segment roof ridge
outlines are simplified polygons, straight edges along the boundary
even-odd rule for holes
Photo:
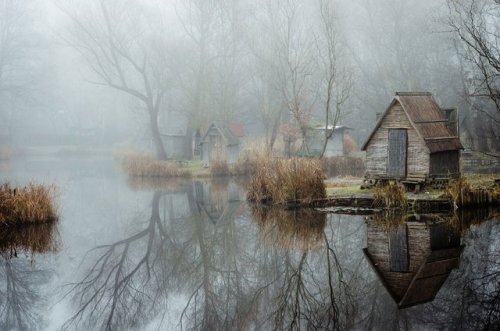
[[[398,96],[432,96],[432,93],[430,92],[395,92],[395,95]]]

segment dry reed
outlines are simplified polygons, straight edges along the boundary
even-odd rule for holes
[[[232,172],[233,175],[242,176],[250,176],[255,174],[260,166],[268,161],[270,158],[267,152],[267,148],[264,146],[256,146],[246,149],[239,158],[237,162],[233,165]]]
[[[33,183],[30,183],[23,187],[14,188],[7,184],[0,185],[0,226],[14,226],[20,224],[30,224],[50,222],[57,220],[57,208],[54,201],[56,189],[52,184],[47,186]]]
[[[442,197],[446,198],[451,200],[456,208],[470,206],[485,206],[500,203],[499,192],[493,188],[488,189],[486,188],[474,188],[463,176],[450,182]]]
[[[396,183],[392,184],[389,184],[381,186],[377,186],[374,191],[374,207],[381,207],[391,209],[397,209],[406,210],[408,207],[408,201],[405,193],[404,186],[400,185]]]
[[[264,160],[258,167],[256,173],[250,181],[247,192],[247,199],[254,202],[281,204],[289,202],[294,202],[309,203],[317,199],[322,199],[326,197],[326,190],[324,182],[324,177],[320,161],[316,159],[306,159],[294,158],[285,160]]]

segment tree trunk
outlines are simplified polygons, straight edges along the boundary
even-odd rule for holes
[[[153,141],[155,147],[157,159],[161,161],[163,161],[167,159],[167,155],[162,141],[158,125],[158,113],[153,110],[149,110],[150,120],[150,125]]]

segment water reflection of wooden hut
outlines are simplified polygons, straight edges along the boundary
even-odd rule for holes
[[[387,229],[373,221],[367,222],[367,247],[363,250],[367,259],[384,286],[397,304],[400,309],[431,301],[435,298],[439,290],[453,269],[458,267],[460,255],[464,247],[460,245],[460,234],[450,229],[446,223],[418,221],[409,221],[391,229]]]
[[[198,181],[194,182],[195,192],[195,199],[199,212],[203,215],[207,216],[210,221],[215,224],[220,220],[230,219],[241,212],[240,208],[242,204],[239,193],[239,188],[235,183],[226,181],[220,182],[215,180],[210,182],[206,182]]]

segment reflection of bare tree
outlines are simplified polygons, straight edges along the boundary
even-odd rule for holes
[[[112,244],[98,247],[92,251],[98,255],[81,281],[69,290],[79,308],[64,327],[83,326],[87,328],[116,329],[130,328],[139,329],[149,323],[161,328],[174,323],[181,329],[202,329],[303,328],[342,329],[349,326],[349,318],[354,311],[349,280],[340,264],[336,247],[332,246],[331,230],[325,231],[326,215],[315,213],[310,225],[306,219],[298,220],[299,212],[292,213],[296,219],[291,221],[282,217],[282,228],[275,223],[277,232],[303,241],[310,236],[300,232],[310,231],[318,244],[297,246],[261,245],[258,234],[261,229],[239,215],[245,212],[243,206],[229,186],[219,185],[213,187],[208,183],[199,182],[182,187],[189,188],[182,192],[154,193],[151,216],[144,229],[129,237]],[[179,199],[184,201],[184,207],[180,206]]]
[[[325,227],[326,223],[326,214],[310,209],[292,210],[255,208],[251,211],[258,226],[260,235],[268,247],[275,248],[268,251],[277,257],[268,260],[273,261],[274,277],[269,284],[265,300],[269,300],[272,306],[277,308],[264,313],[270,328],[278,329],[344,329],[348,327],[350,318],[354,311],[349,281],[345,277],[335,247],[331,245],[332,239],[328,237]]]
[[[35,329],[40,323],[41,318],[40,309],[44,304],[44,300],[39,292],[39,286],[47,282],[51,274],[48,270],[37,270],[33,261],[22,255],[24,253],[32,257],[36,254],[41,253],[54,252],[57,248],[57,227],[55,223],[23,227],[16,229],[3,229],[0,233],[0,330],[28,330]]]
[[[5,257],[2,254],[0,261],[0,330],[29,330],[36,329],[36,326],[40,324],[41,315],[38,310],[43,306],[44,301],[41,297],[38,287],[48,281],[50,274],[48,271],[38,270],[34,269],[33,265],[27,259]]]
[[[350,319],[354,312],[354,308],[350,291],[350,286],[345,278],[336,253],[329,244],[329,241],[325,233],[324,238],[324,245],[319,252],[311,252],[303,251],[299,256],[290,251],[285,254],[282,272],[280,277],[277,281],[279,287],[274,299],[277,307],[271,314],[275,329],[284,329],[299,330],[303,328],[308,329],[343,330],[349,327]]]
[[[166,256],[167,248],[171,240],[160,217],[159,204],[161,193],[155,192],[153,198],[151,216],[144,229],[129,237],[111,244],[97,247],[92,251],[101,253],[92,266],[80,282],[73,285],[70,291],[79,305],[79,310],[65,324],[63,328],[78,324],[84,320],[88,323],[87,327],[98,327],[104,329],[118,329],[122,327],[139,327],[150,316],[159,310],[166,298],[167,266],[168,260]]]
[[[500,249],[497,244],[500,231],[500,222],[492,220],[473,225],[465,233],[463,239],[466,245],[462,258],[460,269],[453,275],[448,283],[448,289],[445,294],[435,300],[433,304],[425,308],[422,314],[417,315],[416,319],[421,322],[443,328],[452,325],[458,325],[465,330],[497,330],[500,323]]]

